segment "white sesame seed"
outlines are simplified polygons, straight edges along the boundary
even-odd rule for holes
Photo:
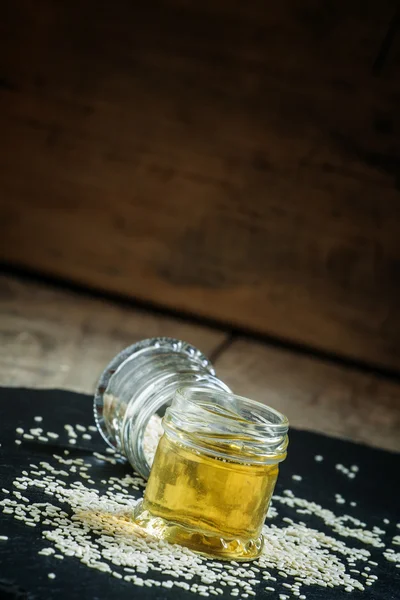
[[[55,579],[56,577],[57,576],[53,573],[49,573],[48,576],[49,579]]]
[[[37,436],[41,434],[43,430],[42,428],[33,428],[29,430],[29,433],[34,436]]]
[[[298,497],[288,489],[281,495],[274,496],[271,520],[279,513],[282,504],[293,518],[285,517],[281,525],[267,524],[264,528],[265,547],[259,559],[252,563],[224,562],[210,561],[178,545],[173,546],[151,537],[141,538],[132,531],[131,512],[135,501],[130,492],[144,487],[144,482],[134,474],[101,479],[106,492],[99,492],[96,488],[95,476],[89,477],[86,471],[95,466],[89,459],[66,459],[66,452],[62,456],[54,455],[50,462],[41,462],[40,466],[30,465],[31,471],[22,473],[15,481],[17,490],[40,489],[49,495],[49,502],[36,503],[17,492],[12,509],[5,504],[6,498],[0,502],[3,509],[15,511],[13,517],[32,527],[41,522],[44,528],[42,535],[51,545],[51,553],[45,549],[38,554],[55,558],[76,557],[84,565],[136,586],[181,588],[201,596],[220,595],[226,589],[235,597],[257,596],[253,588],[263,581],[270,583],[276,580],[279,587],[284,584],[291,596],[305,600],[302,586],[314,586],[360,590],[372,585],[376,577],[368,573],[365,562],[371,554],[364,548],[353,548],[344,542],[352,538],[377,549],[385,547],[380,528],[369,530],[365,524],[348,515],[339,516],[311,501]],[[297,512],[316,516],[324,522],[325,531],[314,530],[299,520]],[[93,453],[96,458],[116,465],[112,449],[103,454]],[[163,584],[151,579],[152,571],[172,578]],[[396,554],[394,550],[384,555],[395,567]],[[364,580],[359,572],[352,574],[348,567],[361,566],[364,573]],[[73,481],[73,471],[79,473],[79,481]],[[338,535],[340,539],[330,536],[329,530]],[[66,510],[61,510],[57,503],[67,506]],[[279,600],[286,600],[285,594],[279,594]],[[335,498],[346,502],[338,493]],[[344,466],[343,474],[351,472]],[[272,576],[271,571],[279,573],[277,577]],[[273,586],[266,590],[276,592]]]

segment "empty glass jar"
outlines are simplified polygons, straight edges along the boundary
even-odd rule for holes
[[[209,360],[195,347],[180,340],[160,337],[141,341],[125,349],[112,360],[101,376],[94,398],[94,414],[96,423],[101,434],[108,444],[126,456],[135,470],[147,479],[150,472],[149,460],[144,446],[146,428],[153,414],[163,415],[166,407],[170,404],[176,390],[182,386],[195,384],[209,389],[230,392],[229,388],[215,376],[215,372]]]

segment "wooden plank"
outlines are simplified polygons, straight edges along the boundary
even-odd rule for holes
[[[50,388],[54,387],[92,393],[99,374],[110,359],[125,346],[145,337],[164,335],[180,337],[194,343],[210,356],[227,339],[225,334],[175,318],[171,318],[75,293],[3,275],[0,279],[0,381],[1,385]],[[400,449],[400,386],[379,378],[251,341],[238,338],[216,359],[217,374],[232,387],[233,391],[272,405],[287,414],[293,426],[335,435],[389,449]]]
[[[287,415],[292,425],[298,428],[320,432],[391,450],[400,451],[400,384],[389,380],[291,352],[282,350],[240,338],[216,361],[217,374],[237,393],[258,400],[278,409]]]
[[[399,111],[400,87],[396,60],[374,77],[371,69],[395,8],[395,1],[318,3],[314,0],[287,0],[265,7],[265,2],[167,0],[151,3],[50,2],[8,1],[1,18],[0,163],[0,255],[3,259],[92,286],[124,294],[379,365],[400,369],[400,292]]]
[[[0,384],[6,386],[53,388],[62,388],[93,394],[98,377],[112,357],[125,347],[141,339],[159,336],[179,337],[194,344],[207,354],[211,353],[225,340],[225,334],[175,318],[166,317],[146,311],[119,305],[70,292],[9,277],[1,276],[0,281]]]

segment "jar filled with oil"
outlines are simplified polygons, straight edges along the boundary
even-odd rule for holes
[[[262,529],[278,474],[279,464],[286,457],[288,421],[282,414],[260,403],[225,392],[195,387],[186,387],[178,390],[163,419],[164,434],[159,443],[143,500],[135,510],[134,521],[150,534],[172,543],[178,543],[203,554],[224,559],[249,560],[258,557],[263,547]]]

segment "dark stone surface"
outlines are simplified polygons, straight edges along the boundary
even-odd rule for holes
[[[350,514],[364,521],[370,530],[374,525],[386,530],[384,541],[387,547],[392,547],[391,539],[400,532],[395,523],[399,520],[399,455],[311,433],[291,429],[288,459],[283,463],[276,491],[278,495],[289,488],[298,496],[314,501],[337,514]],[[19,598],[34,600],[66,599],[71,600],[87,598],[101,600],[117,596],[119,600],[135,598],[154,600],[174,599],[195,600],[198,596],[178,589],[140,588],[86,567],[75,558],[65,557],[62,561],[37,554],[41,548],[49,546],[49,542],[40,537],[41,526],[31,529],[10,515],[0,514],[0,534],[9,536],[8,542],[0,542],[0,599]],[[12,481],[29,463],[50,460],[53,453],[68,447],[63,427],[64,423],[93,425],[92,398],[70,392],[53,390],[45,391],[1,388],[0,393],[0,486],[12,490]],[[276,502],[279,516],[271,522],[279,525],[283,517],[289,517],[332,535],[353,547],[363,547],[371,551],[371,558],[380,565],[372,570],[379,577],[376,583],[364,592],[347,593],[343,589],[301,588],[308,600],[335,600],[357,598],[380,600],[398,600],[400,587],[399,569],[383,557],[382,550],[360,544],[356,540],[335,535],[316,516],[296,515],[295,511]],[[69,447],[71,457],[83,456],[94,463],[90,475],[96,482],[96,487],[102,490],[101,479],[131,471],[128,464],[103,464],[91,455],[92,450],[103,451],[105,446],[98,434],[93,434],[93,438],[76,448]],[[43,416],[43,429],[61,433],[55,444],[24,441],[20,447],[14,444],[16,427],[27,429],[40,425],[32,421],[35,415]],[[337,463],[359,465],[359,473],[353,481],[334,469]],[[264,591],[265,584],[257,590],[257,598],[276,598],[279,593],[291,593],[279,586],[279,578],[274,595]],[[339,493],[347,500],[345,505],[335,504],[335,493]],[[318,464],[313,457],[318,454],[324,455],[324,461]],[[293,481],[292,474],[302,475],[302,481]],[[51,572],[56,573],[56,579],[50,580],[47,575]],[[351,507],[349,501],[357,501],[357,507]],[[390,520],[389,526],[382,523],[385,518]],[[151,577],[160,578],[159,574],[151,573]],[[42,501],[38,491],[36,501]],[[45,502],[52,499],[48,496],[44,496]]]

